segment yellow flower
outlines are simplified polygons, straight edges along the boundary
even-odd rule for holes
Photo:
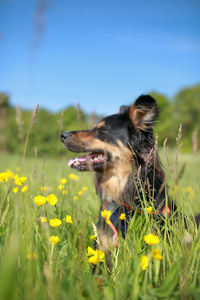
[[[71,174],[70,172],[69,177],[71,180],[76,180],[76,181],[80,178],[78,176],[72,173]]]
[[[82,191],[87,191],[88,189],[87,185],[86,187],[85,185],[82,189]]]
[[[27,191],[28,190],[28,186],[26,185],[22,187],[21,191],[22,193]]]
[[[103,262],[104,260],[105,255],[103,251],[99,250],[94,250],[90,247],[88,247],[88,256],[91,256],[88,258],[88,262],[96,265],[97,264],[100,262]]]
[[[146,210],[148,214],[151,214],[152,212],[152,207],[151,206],[144,209]]]
[[[19,186],[21,186],[27,179],[27,177],[20,177],[17,175],[15,175],[14,179],[14,183]]]
[[[8,177],[13,179],[15,176],[15,175],[10,169],[6,169],[6,174],[7,172]]]
[[[59,190],[63,190],[64,189],[64,185],[60,184],[59,183],[58,188]]]
[[[46,223],[47,222],[47,218],[45,217],[41,217],[40,219],[41,223]]]
[[[90,240],[95,240],[96,238],[96,236],[95,235],[91,235],[90,238]]]
[[[39,196],[35,196],[34,199],[35,204],[39,207],[39,206],[43,205],[46,201],[46,197],[45,197],[41,195],[37,195]]]
[[[62,194],[64,195],[68,194],[68,191],[66,190],[62,190]]]
[[[32,256],[34,260],[35,259],[36,261],[37,257],[38,257],[36,252],[33,252]]]
[[[51,194],[47,196],[46,199],[50,205],[54,206],[57,202],[58,201],[57,197],[53,194]]]
[[[163,259],[163,256],[162,256],[160,251],[158,249],[154,248],[152,250],[152,256],[154,259],[161,260]]]
[[[0,182],[7,182],[9,179],[9,173],[7,172],[3,172],[1,173],[0,174]]]
[[[78,196],[74,196],[73,199],[74,200],[79,200],[79,197]]]
[[[142,255],[141,258],[141,263],[140,261],[141,268],[142,270],[146,270],[146,269],[148,265],[148,257],[146,255]]]
[[[46,191],[48,189],[44,186],[41,186],[40,190],[41,188],[41,191]]]
[[[70,215],[66,215],[66,223],[73,223],[73,222]]]
[[[62,221],[60,219],[56,218],[52,219],[50,219],[49,222],[50,226],[53,227],[59,227],[62,223]]]
[[[149,245],[154,245],[159,243],[160,242],[158,236],[151,234],[147,234],[149,235],[145,235],[144,238],[145,242]]]
[[[192,187],[190,186],[186,186],[188,187],[184,188],[184,192],[187,193],[189,198],[192,199],[194,198],[194,191]]]
[[[176,195],[177,191],[178,193],[179,188],[180,187],[176,184],[175,183],[171,190],[172,195]]]
[[[126,220],[126,216],[125,213],[121,213],[119,217],[120,220]]]
[[[60,240],[58,236],[51,236],[50,235],[49,240],[51,243],[52,245],[53,243],[53,245],[58,243],[59,241]]]
[[[29,251],[26,255],[26,259],[29,260],[32,258],[32,255]]]
[[[14,187],[16,188],[13,188],[13,191],[16,195],[18,192],[18,187]]]
[[[111,215],[111,211],[106,210],[102,210],[104,211],[101,211],[101,216],[106,219],[106,223],[109,224],[111,223],[109,219]]]
[[[67,179],[65,178],[61,178],[60,181],[61,184],[64,185],[67,183]]]
[[[81,196],[83,192],[81,190],[76,193],[80,196]]]

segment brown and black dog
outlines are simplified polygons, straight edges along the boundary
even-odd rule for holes
[[[155,210],[154,213],[161,216],[166,213],[170,214],[176,208],[173,203],[166,205],[166,195],[165,174],[160,164],[153,136],[153,127],[158,115],[158,108],[155,100],[150,95],[141,95],[132,106],[122,106],[117,114],[106,117],[97,124],[92,130],[70,131],[66,131],[61,134],[61,139],[65,147],[73,152],[81,153],[79,152],[88,153],[83,156],[71,159],[68,164],[72,168],[79,171],[92,171],[96,172],[96,181],[95,179],[96,190],[101,200],[101,210],[107,210],[112,212],[107,225],[106,220],[100,213],[98,225],[98,239],[101,247],[104,251],[109,250],[111,246],[117,246],[118,242],[118,233],[120,230],[124,239],[125,237],[128,222],[133,215],[136,209],[140,212],[142,208],[142,201],[147,201],[151,206],[153,202]],[[118,220],[121,213],[125,214],[126,220]],[[104,230],[106,226],[111,230]]]

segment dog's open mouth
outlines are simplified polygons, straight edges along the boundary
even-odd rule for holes
[[[74,169],[76,169],[80,171],[95,171],[101,169],[106,165],[107,161],[107,156],[103,153],[98,153],[94,152],[86,155],[75,158],[70,159],[70,160],[67,165]]]

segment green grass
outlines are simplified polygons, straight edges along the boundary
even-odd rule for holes
[[[93,223],[96,224],[98,218],[99,200],[96,195],[93,180],[93,174],[83,173],[74,173],[80,177],[76,182],[68,177],[72,172],[67,166],[67,160],[63,158],[59,160],[49,158],[43,159],[26,158],[23,168],[18,174],[27,177],[28,192],[13,194],[14,182],[0,183],[0,299],[18,299],[22,300],[41,299],[185,299],[200,299],[200,243],[199,234],[188,217],[190,236],[185,235],[182,214],[183,210],[187,216],[200,210],[200,190],[199,186],[200,178],[200,157],[192,155],[180,155],[178,167],[175,162],[175,155],[173,151],[169,156],[169,165],[160,153],[167,172],[170,194],[180,206],[178,219],[171,222],[166,218],[161,228],[157,219],[145,213],[141,216],[135,214],[129,226],[127,237],[125,241],[120,238],[119,248],[112,251],[113,271],[109,274],[104,263],[99,264],[94,275],[86,253],[88,246],[94,247],[90,237],[93,233]],[[160,261],[151,258],[151,247],[144,242],[144,236],[149,233],[156,233],[160,240],[158,247],[164,258]],[[16,167],[21,165],[21,157],[1,154],[1,172],[8,168],[16,173]],[[56,206],[52,206],[46,203],[38,208],[34,203],[34,197],[40,194],[48,195],[54,193],[58,199]],[[41,224],[40,216],[46,216],[48,220],[55,217],[60,218],[63,222],[59,228],[51,228],[48,223]],[[58,188],[59,180],[63,177],[67,178],[66,190],[69,192],[64,196]],[[149,259],[149,264],[146,270],[141,270],[140,264],[142,255],[147,255]],[[52,246],[48,239],[52,235],[59,236],[60,240],[58,244]],[[89,188],[76,200],[72,200],[85,185]],[[66,213],[72,217],[73,223],[69,224],[65,222]],[[190,185],[194,193],[189,193],[184,189]],[[44,184],[47,188],[47,192],[41,192],[40,188]],[[185,172],[180,168],[185,164]],[[174,188],[175,182],[178,187]]]

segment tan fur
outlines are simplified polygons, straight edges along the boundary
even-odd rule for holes
[[[107,253],[113,248],[118,247],[118,239],[114,236],[116,235],[109,236],[111,235],[106,234],[105,231],[100,231],[99,229],[98,234],[99,248],[106,253]]]
[[[104,126],[105,125],[105,121],[101,121],[101,122],[97,124],[97,128],[100,128]]]

